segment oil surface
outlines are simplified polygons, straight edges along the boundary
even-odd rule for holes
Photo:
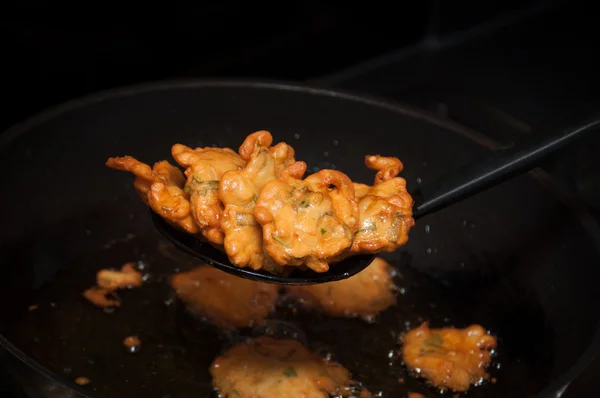
[[[409,392],[420,392],[431,398],[439,392],[409,375],[397,356],[399,335],[427,319],[433,327],[449,325],[462,327],[479,322],[499,338],[499,348],[490,372],[499,382],[474,388],[467,395],[471,397],[527,396],[547,383],[551,334],[536,303],[521,303],[523,313],[501,313],[505,310],[496,303],[494,289],[461,294],[411,268],[409,253],[398,253],[388,258],[398,270],[396,280],[399,291],[397,305],[381,313],[373,324],[357,319],[337,318],[295,307],[282,301],[264,326],[231,334],[224,334],[188,314],[183,305],[175,299],[168,285],[168,276],[195,266],[195,262],[155,235],[143,238],[127,235],[106,243],[101,251],[79,263],[67,264],[13,311],[13,319],[5,324],[2,331],[9,340],[52,371],[68,378],[87,377],[92,381],[86,387],[101,396],[112,397],[144,396],[149,397],[214,396],[208,369],[211,362],[227,346],[247,336],[266,334],[298,337],[312,349],[341,363],[376,396],[403,397]],[[123,302],[120,308],[107,312],[93,306],[80,296],[83,290],[94,284],[96,270],[107,267],[117,267],[126,261],[138,261],[148,279],[142,288],[118,292]],[[129,335],[139,336],[142,342],[140,351],[132,353],[123,346],[122,340]],[[514,322],[527,322],[528,332],[523,332]],[[532,345],[530,338],[537,334],[544,337]]]

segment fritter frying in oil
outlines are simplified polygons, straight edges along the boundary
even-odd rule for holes
[[[426,322],[420,326],[406,333],[402,339],[402,357],[408,368],[425,379],[434,386],[444,390],[448,389],[458,392],[466,392],[472,385],[476,385],[489,378],[486,368],[491,360],[491,352],[496,346],[496,339],[487,333],[485,329],[479,325],[472,325],[464,329],[448,328],[430,329]]]
[[[263,283],[237,277],[207,265],[201,265],[189,271],[176,274],[171,278],[171,285],[180,299],[187,304],[190,311],[206,318],[220,328],[227,329],[250,327],[259,324],[274,310],[278,294],[278,287],[273,284]]]
[[[255,398],[324,398],[330,396],[349,397],[358,386],[350,378],[350,372],[339,364],[324,359],[310,351],[296,340],[278,339],[265,336],[234,345],[221,356],[216,358],[210,368],[213,385],[222,397]],[[360,396],[366,398],[372,396],[364,389]]]

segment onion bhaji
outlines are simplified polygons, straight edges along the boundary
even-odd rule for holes
[[[263,231],[252,214],[262,189],[269,182],[279,177],[280,173],[284,173],[302,176],[306,166],[302,163],[295,165],[294,151],[288,144],[280,143],[272,147],[273,138],[268,131],[258,131],[248,136],[239,149],[240,156],[248,163],[243,169],[227,171],[222,177],[219,192],[219,197],[225,208],[221,228],[225,236],[224,242],[225,250],[231,262],[241,267],[249,267],[256,270],[263,268],[268,269],[273,269],[273,262],[265,251],[263,243]]]
[[[377,172],[372,186],[352,182],[347,175],[339,171],[325,169],[303,178],[307,167],[304,162],[295,160],[294,148],[283,142],[273,146],[273,136],[267,131],[262,130],[250,134],[236,152],[228,148],[192,148],[176,143],[172,148],[172,156],[181,167],[185,168],[185,174],[165,161],[156,163],[152,168],[130,156],[109,158],[106,164],[111,168],[128,171],[135,175],[134,186],[144,201],[158,214],[174,226],[198,237],[225,251],[230,261],[237,266],[283,274],[295,267],[308,268],[318,272],[326,272],[331,264],[353,255],[393,251],[407,242],[409,229],[415,224],[412,215],[413,200],[406,189],[406,181],[398,176],[404,167],[398,158],[373,155],[365,157],[367,167]]]
[[[198,226],[203,236],[210,242],[217,245],[222,245],[224,236],[220,226],[224,207],[218,197],[218,193],[220,180],[224,173],[231,170],[237,170],[245,166],[246,162],[234,151],[229,148],[214,148],[210,147],[193,149],[181,144],[175,144],[171,151],[173,157],[179,165],[185,168],[186,181],[184,190],[189,196],[192,217]]]
[[[322,170],[301,180],[292,176],[285,176],[271,181],[265,185],[258,198],[254,211],[254,217],[262,226],[265,247],[270,256],[280,265],[298,266],[304,265],[317,272],[326,272],[329,268],[329,263],[334,262],[350,248],[353,236],[358,224],[358,210],[354,197],[354,188],[351,180],[343,173],[333,170]]]
[[[105,164],[109,167],[117,170],[128,171],[135,175],[134,186],[143,201],[149,205],[152,210],[172,225],[180,228],[193,235],[197,235],[200,231],[191,214],[191,208],[188,196],[183,189],[185,182],[184,174],[176,167],[165,161],[156,162],[152,168],[130,156],[109,158]]]
[[[395,304],[396,300],[396,294],[394,290],[393,275],[393,267],[381,258],[377,257],[368,267],[356,275],[344,280],[321,284],[301,286],[292,286],[287,288],[288,293],[300,301],[303,305],[320,309],[330,315],[334,316],[359,317],[369,321],[373,320],[376,315]]]
[[[222,397],[255,398],[294,398],[298,397],[313,398],[322,398],[330,396],[338,396],[349,397],[357,388],[357,383],[350,379],[350,372],[339,364],[324,359],[312,353],[297,340],[271,338],[264,336],[235,345],[215,359],[210,368],[213,384]],[[366,398],[372,396],[364,389],[360,396]]]
[[[496,346],[496,339],[485,331],[480,325],[472,325],[464,329],[448,328],[430,329],[426,322],[406,333],[402,338],[402,355],[406,366],[420,376],[425,378],[434,386],[444,390],[449,389],[456,392],[465,392],[473,385],[477,385],[489,378],[486,368],[491,360],[492,351]]]
[[[393,252],[408,241],[409,230],[415,225],[412,216],[413,200],[406,188],[406,180],[396,176],[402,171],[403,166],[399,159],[390,157],[375,156],[366,156],[365,161],[367,167],[377,172],[373,186],[355,183],[356,198],[358,202],[359,214],[359,226],[353,240],[351,252],[362,254],[384,252]]]
[[[225,329],[231,329],[249,327],[259,324],[274,310],[278,294],[278,289],[277,285],[248,280],[229,274],[207,265],[201,265],[189,271],[176,274],[171,278],[171,285],[177,295],[188,307],[191,312],[206,318],[218,327]]]

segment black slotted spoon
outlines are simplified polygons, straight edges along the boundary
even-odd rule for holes
[[[576,127],[543,137],[532,135],[509,147],[492,152],[488,155],[411,192],[415,203],[413,209],[413,218],[419,218],[447,207],[457,202],[532,169],[544,158],[554,153],[587,133],[597,130],[600,126],[600,119],[593,119]],[[158,231],[180,249],[208,264],[223,271],[240,277],[263,282],[287,285],[306,285],[330,282],[345,279],[365,269],[374,259],[376,255],[359,255],[348,258],[338,263],[332,264],[327,272],[319,273],[309,270],[295,269],[290,275],[284,276],[273,274],[266,271],[237,267],[230,262],[224,253],[190,235],[176,229],[170,225],[158,215],[151,211],[153,222]]]

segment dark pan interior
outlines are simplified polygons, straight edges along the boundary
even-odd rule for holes
[[[108,156],[129,154],[147,162],[168,158],[172,143],[238,147],[246,133],[268,128],[277,141],[287,141],[311,167],[341,169],[355,179],[370,182],[374,175],[361,164],[366,153],[392,154],[402,159],[409,188],[462,165],[487,150],[438,121],[398,108],[387,108],[324,93],[254,85],[179,85],[98,99],[32,125],[0,147],[0,168],[6,188],[0,198],[3,210],[0,255],[0,332],[15,346],[66,381],[84,375],[93,381],[86,389],[111,398],[143,395],[148,397],[211,396],[208,366],[221,349],[242,337],[272,331],[280,335],[295,334],[315,350],[333,355],[373,392],[382,391],[383,396],[402,397],[407,391],[420,391],[432,396],[435,391],[408,376],[397,358],[389,355],[398,349],[398,335],[426,319],[434,326],[481,324],[499,337],[498,354],[491,372],[498,382],[471,390],[470,397],[530,397],[570,371],[591,344],[597,330],[599,298],[594,292],[599,275],[599,255],[594,243],[572,212],[540,183],[528,175],[520,177],[439,213],[419,220],[405,249],[386,257],[398,268],[399,304],[383,313],[373,325],[359,320],[337,319],[302,310],[295,313],[283,302],[266,327],[224,335],[190,317],[172,295],[165,279],[178,270],[188,269],[197,262],[177,252],[153,230],[147,211],[133,190],[131,176],[104,168]],[[107,267],[116,267],[127,261],[142,261],[150,280],[143,288],[122,293],[123,306],[113,313],[105,313],[81,299],[81,291],[94,284],[95,271]],[[123,337],[137,333],[143,341],[141,352],[130,355],[122,346]],[[33,303],[39,307],[36,311],[27,311]]]

